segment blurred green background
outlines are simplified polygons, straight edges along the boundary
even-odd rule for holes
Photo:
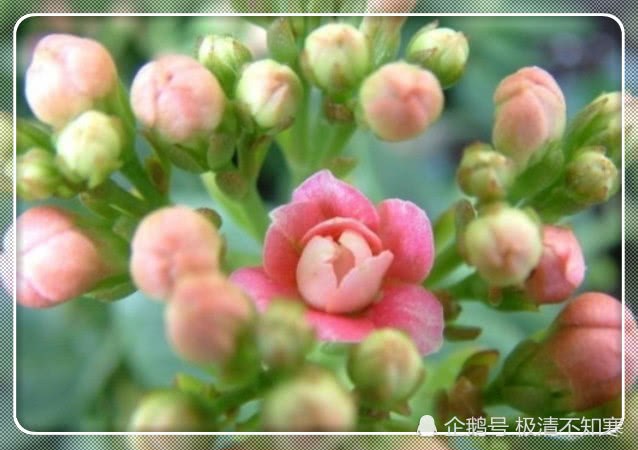
[[[350,180],[375,201],[391,197],[407,198],[423,207],[432,220],[461,195],[454,183],[454,174],[463,146],[475,140],[489,140],[493,113],[492,94],[500,79],[523,66],[538,65],[554,74],[566,95],[569,118],[601,92],[621,89],[621,33],[613,19],[596,17],[439,17],[440,24],[461,30],[469,38],[471,50],[467,72],[458,84],[446,92],[446,108],[441,119],[419,139],[397,144],[381,143],[365,132],[357,132],[348,150],[362,161]],[[109,305],[81,299],[53,309],[35,311],[18,308],[17,320],[17,415],[21,426],[33,431],[101,431],[124,430],[132,407],[145,390],[169,385],[176,371],[198,374],[198,370],[181,362],[171,351],[164,339],[162,305],[134,295],[126,299]],[[209,33],[231,33],[248,43],[259,57],[265,53],[264,31],[235,18],[189,17],[53,17],[26,19],[17,31],[17,115],[29,116],[23,93],[23,78],[33,46],[42,35],[52,32],[68,32],[92,37],[103,43],[113,54],[123,79],[128,85],[139,67],[154,56],[168,52],[194,53],[199,37]],[[601,290],[620,297],[621,225],[620,195],[606,204],[570,219],[584,248],[588,265],[586,282],[580,290]],[[548,324],[558,307],[545,307],[538,313],[499,313],[477,304],[466,304],[460,323],[483,325],[484,333],[474,344],[446,344],[441,352],[431,358],[431,375],[435,379],[434,364],[449,361],[472,346],[496,348],[505,354],[522,338]],[[276,147],[272,148],[260,180],[260,190],[271,207],[288,200],[289,187],[282,157]],[[215,206],[208,198],[197,177],[176,171],[172,188],[174,202],[196,206]],[[259,248],[226,220],[223,229],[238,262],[259,262]],[[404,28],[404,42],[431,17],[411,17]],[[431,391],[422,391],[419,396],[431,396]],[[30,205],[19,204],[19,211]]]

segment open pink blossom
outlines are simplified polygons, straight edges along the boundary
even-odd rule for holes
[[[309,307],[306,317],[314,326],[320,339],[331,341],[358,342],[377,328],[393,327],[404,330],[413,338],[423,355],[436,351],[442,343],[443,315],[441,306],[437,299],[420,285],[432,267],[434,252],[433,238],[430,222],[424,211],[411,202],[395,199],[385,200],[375,207],[361,192],[324,170],[310,177],[294,191],[291,202],[276,209],[271,213],[272,223],[266,235],[263,267],[239,269],[231,275],[231,280],[243,287],[255,302],[259,310],[263,310],[274,298],[288,298],[304,302]]]

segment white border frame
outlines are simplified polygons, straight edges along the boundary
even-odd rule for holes
[[[20,17],[14,26],[13,35],[13,135],[14,145],[13,150],[14,162],[16,157],[17,89],[17,30],[22,22],[33,17],[150,17],[159,16],[202,17],[261,17],[300,16],[361,17],[365,16],[446,17],[577,17],[608,17],[617,23],[621,32],[621,91],[623,95],[621,126],[624,131],[625,124],[625,60],[626,32],[623,24],[619,18],[612,14],[604,13],[438,13],[315,13],[180,13],[173,14],[167,13],[31,13]],[[421,436],[417,431],[413,432],[237,432],[59,432],[40,432],[28,430],[21,425],[17,417],[17,341],[16,337],[17,319],[17,303],[13,301],[13,419],[16,426],[22,433],[35,436],[57,435],[102,436],[137,436],[141,435],[158,436],[172,435],[176,436],[207,435],[239,436],[280,435],[294,436],[301,435],[329,436],[338,435],[360,435]],[[620,432],[624,423],[626,403],[625,380],[625,320],[622,322],[622,397],[621,404],[622,416],[616,429],[600,432],[559,432],[555,433],[541,432],[490,432],[482,433],[441,431],[423,437],[441,436],[454,437],[472,436],[476,437],[491,436],[549,436],[557,438],[614,435]],[[625,134],[622,133],[621,143],[622,149],[621,172],[621,286],[622,292],[621,305],[625,307]],[[17,241],[14,228],[14,252],[13,256],[14,280],[11,298],[16,299],[17,279]],[[17,178],[16,164],[13,166],[13,184],[14,200],[11,219],[16,220],[17,208],[16,182]]]

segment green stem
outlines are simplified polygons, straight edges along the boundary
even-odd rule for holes
[[[114,208],[119,211],[134,217],[141,217],[150,211],[151,207],[146,203],[137,197],[133,195],[109,179],[95,188],[87,192],[92,197],[94,201],[102,202]]]
[[[155,207],[165,205],[169,202],[165,199],[162,195],[155,187],[150,180],[146,172],[141,165],[136,154],[134,154],[121,168],[122,173],[133,185],[151,205]]]
[[[312,171],[315,171],[321,167],[323,167],[332,159],[340,155],[356,130],[357,128],[355,123],[348,124],[333,124],[330,137],[326,140],[326,144],[324,145],[319,153],[319,166],[311,167]]]
[[[425,286],[429,288],[437,285],[463,264],[463,260],[460,254],[458,253],[456,245],[453,243],[449,245],[437,255],[434,266],[425,282]]]
[[[215,181],[215,174],[212,172],[207,172],[201,176],[203,182],[207,190],[213,199],[225,209],[227,213],[231,216],[238,226],[250,233],[250,235],[262,243],[270,221],[268,215],[267,210],[255,186],[251,186],[246,195],[239,200],[231,199],[220,190]]]

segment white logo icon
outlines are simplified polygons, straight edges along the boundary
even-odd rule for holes
[[[425,415],[421,417],[417,431],[421,436],[429,436],[434,435],[437,431],[433,416]]]

